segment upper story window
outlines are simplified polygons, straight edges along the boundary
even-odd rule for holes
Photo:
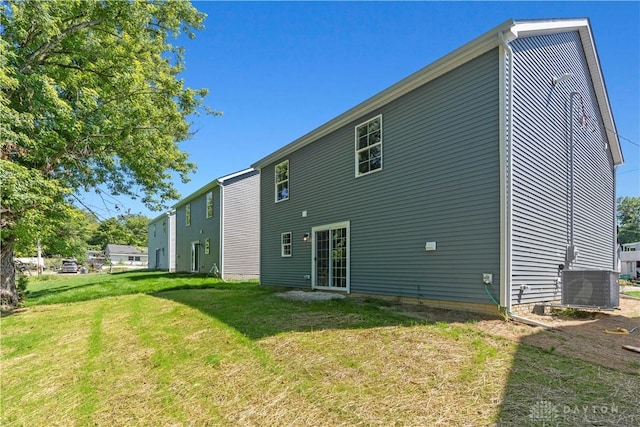
[[[382,169],[382,128],[381,124],[382,116],[380,115],[355,127],[355,171],[356,177]]]
[[[191,205],[189,204],[188,203],[185,207],[185,224],[186,226],[190,226],[191,224]]]
[[[285,160],[275,166],[275,202],[283,201],[284,200],[288,200],[289,196],[289,161]]]
[[[281,234],[281,256],[284,257],[290,257],[292,254],[292,233],[290,232],[286,232]]]
[[[213,192],[210,192],[206,194],[206,218],[210,218],[213,217]]]

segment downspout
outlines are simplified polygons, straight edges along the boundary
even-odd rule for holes
[[[220,279],[224,279],[224,271],[225,267],[224,258],[224,200],[224,185],[219,181],[220,197],[220,221],[219,244],[219,250],[220,262],[219,275]]]
[[[511,249],[512,227],[512,201],[511,197],[512,193],[512,181],[511,177],[512,159],[513,125],[513,50],[505,38],[504,34],[501,30],[498,34],[499,40],[508,53],[509,60],[508,77],[508,91],[507,104],[503,113],[508,112],[508,122],[505,116],[505,123],[507,126],[506,147],[500,147],[505,150],[504,159],[504,175],[501,179],[506,180],[504,191],[505,203],[504,209],[505,217],[505,223],[504,227],[505,233],[505,253],[503,259],[505,266],[501,283],[501,301],[502,305],[497,303],[488,291],[488,287],[485,283],[485,290],[493,302],[497,305],[499,310],[503,310],[510,319],[534,326],[540,326],[549,329],[553,329],[553,326],[531,319],[516,315],[511,312],[511,272],[512,256]]]

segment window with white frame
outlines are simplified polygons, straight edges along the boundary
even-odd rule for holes
[[[289,196],[289,161],[285,160],[275,166],[275,202],[283,201],[284,200],[288,200]]]
[[[213,217],[213,192],[210,192],[206,194],[206,218],[210,218]]]
[[[281,234],[281,256],[284,257],[290,257],[292,254],[292,236],[291,232],[286,232]]]
[[[382,169],[382,116],[380,115],[355,127],[355,169],[356,177],[364,175]]]

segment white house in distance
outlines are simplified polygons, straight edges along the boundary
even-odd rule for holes
[[[106,258],[110,261],[112,267],[137,268],[146,268],[148,263],[148,255],[145,250],[141,250],[129,245],[108,244],[105,253]]]
[[[640,279],[640,242],[621,244],[620,263],[621,277],[625,277],[627,276],[632,279]]]

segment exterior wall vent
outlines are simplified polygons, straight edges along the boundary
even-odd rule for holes
[[[561,301],[563,305],[582,307],[612,309],[619,306],[619,285],[618,281],[619,277],[617,272],[608,270],[564,270],[562,273],[562,294]]]

